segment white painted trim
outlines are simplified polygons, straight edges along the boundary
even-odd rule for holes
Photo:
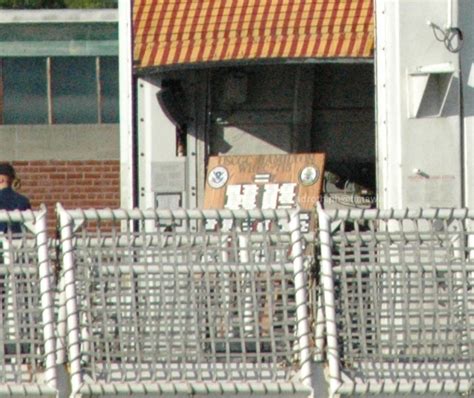
[[[72,9],[45,9],[41,10],[2,10],[0,14],[0,23],[6,24],[39,23],[69,23],[73,22],[90,23],[117,22],[118,20],[118,11],[115,9],[86,9],[82,10]],[[121,0],[120,5],[127,2]]]
[[[120,173],[121,185],[121,207],[126,208],[130,208],[134,206],[134,188],[135,184],[133,167],[134,163],[134,128],[133,105],[133,79],[132,64],[133,60],[132,49],[132,12],[131,1],[127,0],[119,1],[119,88],[120,110],[120,154],[121,168]]]

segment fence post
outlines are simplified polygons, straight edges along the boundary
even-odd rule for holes
[[[327,355],[329,370],[330,395],[334,396],[341,384],[341,378],[339,366],[339,358],[337,336],[335,307],[334,288],[331,253],[330,218],[324,211],[318,202],[317,207],[320,233],[321,257],[321,282],[325,306],[326,331],[327,341]]]
[[[78,316],[70,316],[78,313],[76,298],[75,273],[73,254],[72,231],[74,222],[70,215],[59,205],[57,207],[60,220],[60,234],[61,238],[60,242],[62,251],[63,265],[64,268],[62,285],[65,293],[65,303],[67,311],[67,342],[71,376],[71,381],[72,395],[77,394],[81,387],[82,383],[82,378],[80,364],[80,344]]]
[[[309,316],[308,309],[308,298],[306,288],[306,275],[304,267],[303,252],[303,238],[300,227],[300,211],[295,211],[290,214],[290,221],[289,225],[291,237],[291,257],[293,264],[295,282],[295,299],[296,303],[297,331],[301,371],[301,379],[304,384],[312,388],[311,376],[312,370],[311,362],[310,341],[309,337],[311,333],[308,323]]]
[[[55,353],[56,344],[54,311],[53,292],[52,274],[49,260],[46,215],[46,209],[43,208],[36,218],[35,223],[35,227],[36,243],[38,252],[40,293],[41,297],[42,316],[42,320],[44,327],[45,353],[45,366],[46,364],[45,379],[46,383],[53,388],[57,389],[57,377],[55,367],[56,366]]]

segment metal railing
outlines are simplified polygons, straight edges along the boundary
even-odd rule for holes
[[[60,283],[64,312],[59,321],[60,335],[66,336],[73,394],[207,394],[211,393],[286,394],[308,395],[311,391],[311,367],[306,282],[306,276],[303,264],[303,244],[297,212],[277,211],[219,211],[179,210],[174,211],[78,210],[67,211],[59,207],[63,271]]]
[[[312,391],[311,356],[327,361],[331,395],[426,393],[472,393],[474,376],[474,212],[455,210],[387,211],[375,210],[319,211],[320,284],[313,294],[319,298],[311,309],[308,299],[308,270],[305,266],[307,243],[302,235],[297,211],[103,210],[65,210],[59,206],[60,240],[47,240],[45,211],[0,212],[0,222],[22,225],[22,233],[2,233],[0,255],[0,395],[58,395],[57,363],[67,363],[73,395],[192,394],[285,394],[308,396]],[[55,245],[61,249],[61,274],[56,287],[50,257]],[[315,348],[310,340],[309,314],[317,315]]]
[[[331,394],[446,393],[471,393],[473,389],[474,371],[474,213],[466,210],[433,210],[403,211],[362,210],[326,211],[318,208],[321,251],[321,279],[323,292],[329,378]]]
[[[55,351],[54,288],[54,280],[48,253],[48,244],[46,224],[46,211],[2,211],[0,213],[0,223],[14,226],[0,235],[0,395],[42,395],[57,396],[57,385]]]

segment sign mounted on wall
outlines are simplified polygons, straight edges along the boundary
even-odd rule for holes
[[[204,208],[249,209],[259,208],[264,209],[288,209],[298,207],[302,210],[312,211],[321,194],[324,169],[325,154],[320,153],[306,153],[302,154],[262,155],[216,156],[209,158],[204,203]]]

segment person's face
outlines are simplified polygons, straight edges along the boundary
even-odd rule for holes
[[[8,187],[10,184],[10,180],[9,176],[0,174],[0,187]]]

